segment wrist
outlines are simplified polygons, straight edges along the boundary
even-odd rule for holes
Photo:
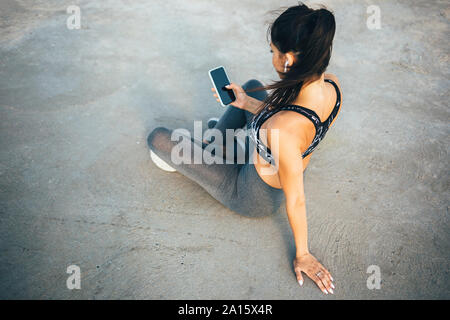
[[[251,101],[249,96],[247,96],[246,95],[244,104],[243,109],[249,111],[250,113],[251,109]]]
[[[254,114],[256,112],[257,104],[256,102],[255,104],[255,99],[249,96],[246,97],[245,110],[249,111],[249,112]]]
[[[305,249],[307,250],[297,250],[296,253],[296,258],[300,258],[306,256],[310,254],[309,250]]]

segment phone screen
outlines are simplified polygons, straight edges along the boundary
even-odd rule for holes
[[[222,103],[222,105],[227,105],[236,100],[235,96],[232,90],[230,89],[226,89],[225,86],[230,84],[229,80],[223,67],[220,67],[210,71],[211,80],[212,80],[215,86],[217,93],[220,97],[220,99]]]

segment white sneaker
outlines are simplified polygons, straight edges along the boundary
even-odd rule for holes
[[[150,156],[155,165],[162,170],[169,172],[176,172],[176,169],[173,168],[169,165],[163,160],[158,156],[150,149]]]

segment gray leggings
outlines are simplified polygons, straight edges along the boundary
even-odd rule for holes
[[[189,164],[185,163],[177,164],[171,161],[171,150],[179,142],[171,140],[172,130],[162,127],[156,127],[148,137],[148,145],[151,150],[180,173],[200,185],[213,197],[231,210],[248,217],[260,217],[270,215],[276,212],[284,200],[284,194],[282,189],[272,187],[265,183],[258,174],[253,163],[249,160],[254,150],[247,144],[245,150],[251,149],[246,156],[246,163],[230,163],[194,164],[193,159]],[[219,129],[225,137],[225,129],[235,129],[242,128],[248,124],[253,115],[249,112],[229,105],[213,129]],[[191,157],[198,151],[193,150],[200,148],[204,149],[207,145],[201,141],[197,141],[191,138]],[[250,80],[242,86],[245,91],[262,85],[258,80]],[[262,101],[268,94],[264,91],[249,92],[248,95]]]

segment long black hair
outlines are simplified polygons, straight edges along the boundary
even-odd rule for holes
[[[261,112],[264,108],[276,108],[283,105],[290,104],[296,99],[305,81],[315,80],[324,73],[330,61],[332,49],[332,44],[336,27],[334,15],[324,7],[317,9],[313,9],[300,2],[298,5],[290,7],[283,12],[269,27],[268,32],[271,42],[280,52],[285,54],[289,52],[293,53],[296,57],[294,64],[287,69],[287,72],[283,73],[282,79],[264,87],[257,88],[250,91],[265,90],[273,90],[263,102],[257,113]]]

